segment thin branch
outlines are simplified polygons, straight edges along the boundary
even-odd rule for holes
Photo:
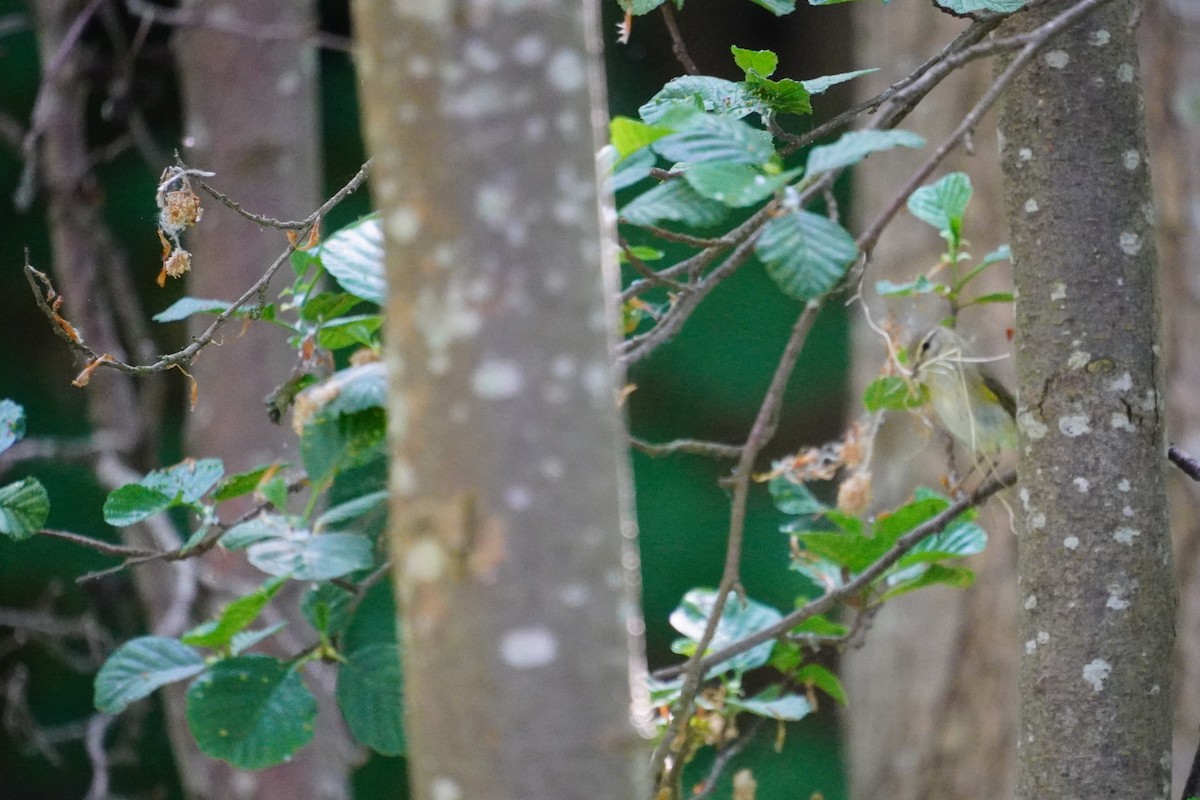
[[[940,533],[965,511],[977,507],[996,493],[1015,484],[1017,479],[1016,473],[1010,471],[983,484],[970,494],[958,500],[938,514],[900,537],[888,551],[870,566],[851,580],[781,618],[778,622],[697,661],[690,660],[682,665],[662,669],[655,673],[667,679],[691,672],[697,665],[701,674],[716,665],[785,634],[807,619],[830,610],[838,603],[861,593],[919,543],[930,536]]]
[[[1194,481],[1200,481],[1200,461],[1185,452],[1175,445],[1171,445],[1168,450],[1168,459],[1174,464],[1186,475]]]
[[[692,714],[693,705],[705,672],[702,658],[716,633],[729,593],[740,584],[739,571],[748,499],[754,464],[761,450],[769,443],[777,427],[778,413],[789,378],[821,306],[818,300],[810,300],[797,319],[750,431],[731,479],[733,490],[727,546],[723,573],[705,629],[698,642],[695,654],[683,668],[684,681],[666,735],[655,750],[652,761],[652,775],[661,775],[674,742]],[[660,786],[673,786],[682,770],[684,759],[676,757],[660,781]]]
[[[699,75],[700,71],[688,51],[681,32],[678,26],[673,7],[669,1],[661,6],[662,14],[672,42],[673,53],[689,75]]]
[[[720,777],[728,766],[729,762],[746,748],[766,723],[766,717],[756,717],[745,732],[735,741],[718,751],[704,781],[689,798],[689,800],[702,800],[712,795],[716,788]]]
[[[619,240],[619,245],[629,264],[647,281],[651,284],[666,288],[679,293],[685,293],[691,290],[691,287],[662,276],[648,267],[641,258],[639,258],[622,236]]]
[[[116,544],[71,532],[53,529],[41,529],[38,534],[66,541],[93,550],[102,554],[135,558],[155,555],[155,551],[148,550],[144,548]]]
[[[630,443],[632,447],[652,457],[661,457],[684,453],[715,458],[728,458],[735,459],[740,458],[743,450],[742,446],[696,440],[676,440],[664,443],[653,443],[631,436]]]
[[[85,749],[92,768],[92,777],[85,800],[108,800],[110,787],[109,760],[104,743],[104,737],[115,717],[109,714],[97,713],[88,721],[84,738]]]

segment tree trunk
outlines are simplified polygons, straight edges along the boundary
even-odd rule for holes
[[[605,116],[595,3],[464,5],[358,0],[353,9],[362,47],[358,62],[369,150],[374,154],[372,189],[385,226],[389,288],[387,358],[392,381],[391,537],[403,611],[407,716],[414,797],[512,800],[638,798],[648,793],[643,749],[631,721],[630,665],[641,671],[640,622],[634,601],[635,546],[623,425],[616,405],[612,352],[616,325],[614,248],[598,210],[595,157]]]
[[[1162,796],[1169,788],[1171,737],[1171,654],[1174,614],[1167,517],[1153,215],[1131,2],[1113,2],[1053,40],[1008,90],[1001,120],[1001,152],[1016,285],[1020,448],[1020,668],[1021,715],[1018,748],[1018,798],[1090,798],[1110,796]],[[1007,34],[1038,25],[1065,5],[1053,2],[1013,18]]]
[[[303,37],[316,29],[316,9],[313,0],[245,0],[232,6],[206,0],[195,0],[186,7],[197,15],[235,13],[244,30],[236,34],[195,25],[177,30],[173,43],[178,60],[184,105],[185,158],[192,166],[217,173],[210,181],[251,212],[281,219],[302,218],[320,204],[321,169],[316,48]],[[189,368],[199,387],[197,406],[186,419],[187,452],[198,457],[220,457],[229,474],[275,460],[297,457],[286,451],[292,431],[269,423],[263,399],[290,374],[296,357],[282,331],[272,325],[258,324],[222,333],[225,346],[207,351]],[[334,673],[320,664],[306,674],[321,707],[313,742],[288,763],[256,773],[242,772],[200,754],[189,738],[188,756],[180,759],[184,784],[193,797],[250,800],[344,800],[349,797],[349,769],[360,753],[349,741],[334,698]],[[201,222],[185,234],[185,245],[194,255],[188,290],[191,296],[229,300],[241,293],[288,244],[281,231],[265,229],[210,200]],[[238,555],[212,553],[213,568],[221,576],[209,585],[229,587],[231,594],[207,592],[201,614],[212,611],[264,579]],[[308,627],[295,604],[285,600],[277,606],[288,609],[289,626],[282,634],[293,652],[301,647]],[[293,26],[298,32],[294,40],[264,40],[255,36],[255,26]],[[283,281],[278,279],[266,296],[272,302]],[[197,318],[193,325],[206,326],[210,320]]]
[[[1015,546],[1004,510],[987,509],[983,521],[990,534],[987,551],[968,565],[978,573],[976,583],[967,590],[932,588],[890,601],[876,617],[862,647],[848,652],[843,660],[843,674],[851,701],[845,712],[851,798],[902,800],[1006,800],[1012,796],[1015,770],[1016,644]],[[881,72],[856,82],[860,100],[873,96],[951,41],[965,24],[927,4],[883,8],[855,3],[855,66],[885,66]],[[948,312],[944,302],[929,295],[887,303],[872,290],[875,280],[908,281],[935,265],[945,245],[928,226],[905,214],[892,225],[875,250],[862,294],[879,322],[890,316],[915,338]],[[903,502],[919,483],[936,486],[947,468],[944,439],[913,423],[911,414],[891,414],[875,446],[874,501],[880,510]],[[938,174],[960,169],[970,175],[974,190],[963,229],[977,258],[1007,240],[1001,219],[1002,200],[994,128],[990,120],[975,132],[976,157],[958,151]],[[934,144],[946,136],[991,82],[990,68],[982,60],[951,77],[902,124]],[[888,203],[908,175],[927,157],[927,150],[912,152],[896,150],[867,160],[855,169],[854,214],[860,228]],[[981,353],[1002,353],[1008,345],[1003,331],[1012,324],[1009,308],[991,305],[965,310],[959,322]],[[855,328],[855,397],[876,377],[886,355],[879,336],[864,323]],[[999,265],[979,280],[981,293],[1008,289],[1007,270]],[[992,365],[1010,387],[1011,363]]]

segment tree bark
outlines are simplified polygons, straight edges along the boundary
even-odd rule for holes
[[[1053,40],[1008,90],[1001,120],[1001,153],[1017,290],[1017,355],[1020,443],[1020,673],[1021,713],[1018,753],[1018,798],[1090,798],[1108,796],[1164,796],[1170,781],[1170,665],[1174,614],[1167,517],[1153,215],[1137,56],[1131,24],[1133,3],[1114,1]],[[1042,22],[1065,5],[1055,1],[1012,19],[1006,33],[1017,33]]]
[[[640,621],[634,600],[636,555],[624,431],[614,397],[615,252],[598,210],[595,156],[606,116],[594,2],[454,5],[360,0],[354,5],[365,125],[373,161],[372,189],[386,232],[389,291],[386,356],[392,380],[391,537],[402,608],[410,771],[417,799],[490,797],[502,800],[637,798],[649,794],[644,752],[632,722],[630,666],[641,672]]]

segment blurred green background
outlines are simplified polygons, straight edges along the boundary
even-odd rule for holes
[[[720,287],[692,318],[682,335],[630,371],[629,417],[634,435],[656,441],[685,437],[736,443],[744,438],[800,306],[778,292],[754,262]],[[0,627],[0,793],[7,800],[44,800],[83,797],[90,776],[78,729],[91,713],[91,673],[71,668],[46,640],[14,638],[13,629]],[[653,459],[634,453],[648,652],[652,669],[673,662],[668,614],[691,587],[717,585],[724,553],[729,500],[717,481],[730,465],[689,456]],[[83,393],[69,384],[78,367],[36,309],[21,272],[22,250],[28,246],[34,266],[48,267],[50,256],[41,204],[22,214],[11,203],[23,165],[13,150],[0,146],[0,394],[25,406],[30,436],[85,436]],[[803,8],[781,19],[746,0],[690,0],[679,19],[693,56],[705,73],[736,79],[729,45],[779,52],[781,77],[807,78],[849,70],[849,15],[845,7]],[[43,609],[68,617],[91,607],[119,642],[143,631],[127,574],[79,586],[73,578],[112,562],[85,550],[40,538],[18,545],[0,538],[0,609]],[[768,457],[840,436],[848,355],[845,314],[833,303],[815,328],[789,387],[779,433]],[[776,754],[773,725],[733,762],[716,797],[728,797],[731,772],[749,765],[759,780],[761,800],[805,798],[816,791],[833,800],[846,796],[833,713],[825,702],[820,713],[788,727],[782,754]],[[151,309],[162,309],[183,292],[178,285],[163,292],[152,283],[159,265],[153,192],[160,169],[129,151],[100,168],[106,216],[134,265],[147,265],[136,281]],[[631,45],[618,45],[613,33],[621,15],[614,0],[603,0],[611,113],[631,115],[666,81],[681,74],[658,14],[636,19]],[[114,791],[131,798],[180,798],[156,703],[140,703],[111,739]],[[352,64],[346,55],[327,51],[321,54],[325,184],[331,194],[363,161]],[[807,588],[787,567],[787,543],[763,488],[753,494],[742,572],[749,595],[786,611]],[[2,477],[6,482],[33,473],[48,486],[53,508],[48,526],[116,539],[100,517],[104,495],[81,466],[26,461]],[[141,55],[134,92],[159,144],[167,153],[179,143],[179,108],[167,29],[155,26]],[[0,35],[0,112],[25,123],[37,93],[39,67],[32,31]],[[354,775],[355,798],[393,798],[404,760],[374,757]],[[171,378],[169,411],[162,420],[164,465],[180,458],[179,433],[186,407],[183,379]],[[321,3],[322,30],[349,35],[346,0],[327,0]],[[360,191],[326,220],[328,232],[368,211],[368,195]],[[845,105],[844,90],[820,96],[813,126]],[[160,326],[159,353],[180,346],[184,326]],[[97,146],[121,134],[101,119],[97,97],[93,133]],[[27,11],[22,2],[0,0],[0,19]],[[700,780],[708,764],[703,756],[690,769],[689,780]],[[106,66],[98,63],[96,81],[103,83]],[[27,700],[14,703],[16,688]]]

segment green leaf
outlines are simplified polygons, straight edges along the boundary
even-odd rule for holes
[[[879,538],[841,532],[821,531],[809,531],[796,534],[797,538],[809,552],[829,561],[855,574],[861,572],[873,563],[889,549],[891,543]]]
[[[718,225],[727,217],[729,211],[724,204],[701,196],[685,180],[668,180],[642,193],[621,209],[620,216],[626,222],[637,225],[656,225],[664,221],[679,222],[691,227],[702,228]]]
[[[1000,246],[983,257],[981,264],[985,266],[1002,261],[1011,261],[1011,253],[1010,246],[1006,244]]]
[[[259,492],[275,508],[282,513],[286,513],[287,500],[289,493],[289,488],[286,480],[281,475],[276,475],[260,485]]]
[[[877,72],[879,68],[864,69],[801,81],[804,88],[812,95],[821,94],[833,86],[843,83],[861,76]],[[833,2],[846,2],[850,0],[833,0]],[[818,5],[813,3],[809,4]]]
[[[907,201],[908,208],[912,214],[933,227],[945,236],[958,236],[966,207],[972,194],[972,185],[968,175],[961,172],[955,172],[946,175],[935,183],[915,190]]]
[[[636,16],[644,15],[656,9],[667,0],[617,0],[621,9]]]
[[[864,391],[863,400],[865,409],[869,412],[884,410],[907,410],[920,407],[927,401],[927,390],[921,385],[911,385],[899,376],[883,376],[872,381]]]
[[[648,262],[660,260],[665,256],[665,252],[659,249],[647,246],[639,245],[635,245],[628,248],[632,255],[644,262]],[[618,253],[619,260],[623,263],[628,263],[628,256],[624,247]]]
[[[773,175],[766,175],[756,167],[750,165],[715,162],[692,166],[684,174],[685,181],[702,196],[717,201],[731,208],[747,207],[758,203],[771,196],[801,174],[801,168]]]
[[[321,583],[307,590],[300,599],[300,611],[317,632],[329,637],[339,634],[348,625],[354,606],[355,597],[353,593],[342,587],[332,583]]]
[[[341,317],[363,301],[356,296],[348,293],[322,292],[309,298],[304,304],[301,310],[301,319],[312,322],[331,320]]]
[[[238,655],[278,632],[288,625],[286,619],[262,629],[241,631],[233,635],[229,644],[229,655]]]
[[[25,416],[23,407],[13,401],[6,399],[0,401],[0,454],[8,449],[25,435]]]
[[[777,623],[783,616],[774,608],[750,599],[744,600],[735,594],[728,597],[710,647],[711,651],[715,652]],[[693,642],[699,641],[715,605],[716,591],[696,588],[688,591],[680,604],[670,615],[670,625]],[[710,676],[731,670],[740,673],[762,666],[769,661],[773,643],[768,641],[716,665],[709,672]]]
[[[0,533],[18,541],[28,539],[43,528],[48,517],[50,508],[48,494],[39,480],[33,477],[28,477],[19,481],[0,487]]]
[[[745,84],[712,77],[700,76],[684,76],[670,81],[644,105],[639,108],[639,115],[645,123],[653,125],[669,115],[682,109],[700,109],[711,113],[738,118],[753,112],[758,106],[758,102]]]
[[[371,587],[358,605],[342,637],[342,643],[345,651],[350,652],[379,643],[394,643],[398,642],[397,621],[397,613],[392,585],[389,581],[383,581]]]
[[[189,459],[164,470],[158,470],[147,474],[139,483],[143,486],[172,498],[179,497],[184,504],[198,503],[205,494],[216,485],[225,472],[221,459],[210,458],[195,460]]]
[[[350,652],[338,675],[336,690],[336,699],[351,733],[357,741],[385,755],[394,756],[406,754],[406,743],[403,724],[403,679],[398,645],[392,643],[370,645]]]
[[[754,697],[745,699],[730,697],[726,699],[726,704],[731,708],[771,719],[790,721],[802,719],[812,711],[812,705],[804,696],[797,694],[783,694],[780,686],[771,686]]]
[[[634,185],[648,177],[651,169],[657,162],[657,157],[650,149],[643,149],[635,152],[618,163],[611,176],[610,185],[612,191],[616,192]]]
[[[770,11],[777,16],[782,16],[791,13],[795,10],[795,0],[752,0],[750,1]]]
[[[912,281],[903,283],[896,283],[886,280],[880,280],[876,282],[876,291],[880,296],[903,297],[933,293],[943,295],[947,293],[947,287],[943,284],[937,283],[922,275]]]
[[[1014,301],[1014,294],[1011,292],[995,292],[976,297],[970,300],[966,305],[980,305],[992,303],[1010,303]]]
[[[286,578],[272,578],[252,593],[242,596],[228,604],[216,619],[198,625],[181,637],[181,641],[185,644],[216,649],[221,649],[228,646],[234,635],[245,629],[254,621],[269,602],[286,582]]]
[[[628,117],[616,116],[610,122],[610,140],[622,160],[672,132],[668,127],[650,125]]]
[[[103,517],[107,523],[116,527],[123,527],[132,525],[176,505],[174,498],[148,488],[140,484],[128,484],[111,492],[106,499],[103,508]]]
[[[312,738],[317,710],[316,700],[305,685],[296,668],[264,655],[245,655],[219,661],[193,683],[188,692],[186,713],[189,727],[199,747],[205,754],[226,761],[239,769],[258,769],[282,763]]]
[[[981,553],[985,550],[987,542],[987,533],[982,527],[973,522],[960,519],[953,522],[943,531],[922,540],[898,561],[896,567],[900,569],[917,564],[935,562],[948,559],[965,557]]]
[[[386,285],[384,271],[383,231],[379,218],[372,215],[334,233],[328,238],[308,251],[337,282],[342,289],[357,297],[382,306],[386,298]]]
[[[841,705],[845,705],[847,701],[846,693],[838,677],[827,668],[819,664],[810,663],[803,666],[794,676],[796,681],[808,685],[814,686],[824,692]]]
[[[383,452],[386,436],[386,417],[383,408],[370,408],[353,414],[342,414],[334,416],[323,415],[304,426],[300,446],[303,464],[313,483],[321,484],[338,472],[364,465],[375,459]]]
[[[919,148],[925,146],[925,140],[916,134],[901,130],[866,130],[848,132],[831,144],[815,147],[809,153],[807,162],[806,175],[810,177],[857,163],[872,153],[888,150],[899,147]]]
[[[383,315],[372,314],[346,317],[322,325],[317,332],[317,344],[322,348],[333,351],[352,346],[375,346],[378,340],[377,333],[383,322]]]
[[[937,4],[960,16],[966,16],[983,11],[989,11],[1001,14],[1011,14],[1024,6],[1024,0],[934,0]]]
[[[234,526],[221,536],[220,543],[226,549],[232,551],[243,549],[259,542],[296,535],[298,529],[293,518],[264,511],[256,517]]]
[[[753,73],[763,78],[768,78],[776,71],[778,64],[778,56],[770,50],[749,50],[732,45],[731,50],[736,64],[748,76]]]
[[[388,497],[388,491],[382,490],[365,495],[337,505],[327,510],[314,522],[313,529],[319,532],[325,529],[363,516],[385,505]]]
[[[153,321],[161,323],[169,323],[183,320],[199,313],[221,314],[232,304],[222,300],[183,297],[152,317]]]
[[[776,156],[771,134],[756,129],[736,119],[715,114],[693,112],[681,121],[681,129],[656,141],[652,146],[655,151],[669,160],[694,164],[718,161],[742,164],[765,164]]]
[[[830,620],[822,615],[815,615],[805,620],[791,630],[793,634],[806,634],[825,637],[843,637],[850,631],[848,627]],[[797,607],[804,606],[804,602],[798,602]]]
[[[212,495],[212,499],[216,502],[221,502],[255,492],[268,474],[273,474],[287,467],[289,465],[280,461],[269,464],[261,465],[250,470],[227,477],[221,481]]]
[[[370,568],[374,563],[374,547],[369,537],[348,533],[332,533],[313,535],[303,531],[295,531],[292,536],[261,541],[250,546],[247,551],[249,563],[269,575],[288,576],[298,580],[325,580],[340,577],[359,570]]]
[[[875,602],[882,603],[904,594],[932,585],[948,585],[958,588],[969,588],[974,580],[974,572],[964,567],[949,567],[938,564],[931,564],[927,568],[916,573],[914,577],[907,578],[894,583]]]
[[[387,399],[387,372],[384,362],[373,362],[339,370],[324,381],[309,387],[298,394],[295,401],[297,411],[305,428],[316,419],[353,414],[360,411],[384,407]]]
[[[806,301],[820,296],[836,287],[851,265],[858,257],[858,250],[853,238],[845,229],[823,216],[801,210],[772,219],[764,227],[763,232],[755,246],[755,252],[765,265],[768,274],[785,294],[797,300]]]
[[[188,678],[203,671],[206,665],[204,659],[198,652],[175,639],[153,636],[134,638],[122,645],[108,657],[95,679],[94,704],[97,709],[108,714],[118,714],[131,703],[147,696],[159,687]]]
[[[808,516],[820,514],[827,510],[827,506],[818,500],[805,484],[794,482],[783,474],[773,476],[767,485],[776,508],[785,514],[800,516]]]
[[[935,516],[949,506],[949,501],[939,496],[927,496],[907,503],[889,512],[878,514],[872,529],[874,537],[890,546],[904,534]]]

